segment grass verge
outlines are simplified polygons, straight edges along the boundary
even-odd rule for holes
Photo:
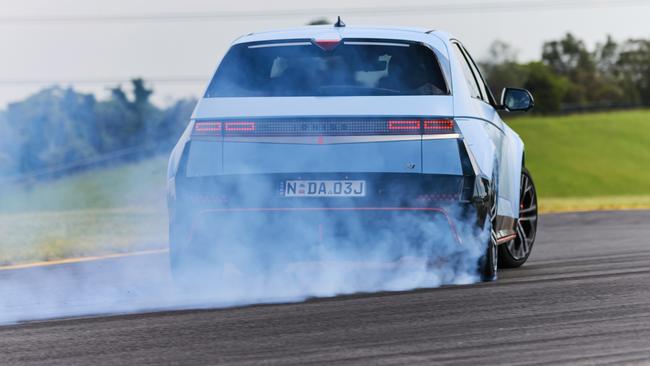
[[[167,219],[165,205],[166,181],[165,177],[166,157],[161,156],[142,161],[89,171],[49,181],[39,181],[0,186],[0,265],[13,264],[109,254],[163,248],[167,246]]]
[[[90,256],[165,248],[167,241],[167,218],[163,211],[137,208],[125,208],[123,209],[90,209],[0,214],[0,231],[2,235],[0,243],[0,266],[12,264]]]
[[[539,208],[541,213],[577,212],[592,211],[632,210],[650,209],[650,195],[645,196],[613,196],[568,198],[566,197],[560,198],[541,198]]]

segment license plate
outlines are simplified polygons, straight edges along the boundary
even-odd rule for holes
[[[366,193],[366,182],[363,180],[287,180],[284,186],[284,197],[364,197]]]

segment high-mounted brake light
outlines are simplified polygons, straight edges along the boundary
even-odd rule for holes
[[[313,43],[325,51],[330,51],[337,47],[341,42],[341,39],[323,39],[319,40],[313,40]]]
[[[420,120],[388,120],[388,130],[395,131],[410,131],[419,132],[420,128]]]

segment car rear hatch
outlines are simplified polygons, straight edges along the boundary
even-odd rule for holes
[[[222,175],[295,173],[417,173],[462,175],[461,161],[457,143],[458,133],[456,126],[449,117],[452,113],[451,96],[397,96],[365,97],[352,97],[225,98],[205,98],[199,103],[193,117],[195,122],[187,165],[187,175],[191,177]]]
[[[383,221],[395,213],[434,217],[445,225],[450,221],[444,209],[434,208],[448,206],[472,195],[473,178],[469,177],[466,153],[457,127],[453,119],[451,96],[408,97],[387,96],[379,97],[210,98],[202,99],[195,112],[192,138],[185,155],[185,177],[181,194],[200,220],[195,221],[194,231],[210,232],[209,228],[224,227],[225,218],[236,214],[249,223],[261,222],[270,227],[267,217],[313,216],[322,211],[328,218],[355,215],[372,221],[376,214]],[[310,181],[364,181],[367,188],[363,197],[347,196],[343,198],[288,197],[288,183]],[[324,227],[338,227],[337,221],[314,220]]]

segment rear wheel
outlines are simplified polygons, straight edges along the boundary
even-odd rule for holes
[[[190,266],[189,261],[186,254],[177,249],[170,247],[169,257],[170,267],[170,272],[172,279],[176,284],[184,286],[189,283],[195,282],[195,278],[192,277],[192,273],[194,268]]]
[[[192,282],[192,280],[189,275],[191,268],[188,262],[188,255],[181,245],[179,230],[179,228],[171,223],[169,233],[170,242],[169,249],[169,268],[172,279],[176,285],[184,287],[188,284]]]
[[[196,238],[192,239],[188,243],[189,229],[180,223],[172,223],[170,226],[169,236],[170,240],[169,251],[169,266],[171,277],[175,285],[180,289],[187,290],[193,288],[197,288],[203,282],[205,277],[204,268],[207,268],[208,262],[205,257],[198,254],[196,250],[198,244]]]
[[[524,167],[522,169],[521,180],[520,203],[520,212],[516,227],[516,231],[517,237],[505,244],[499,246],[499,263],[501,267],[508,268],[513,268],[518,267],[524,264],[528,258],[532,250],[536,235],[538,216],[537,199],[535,186],[529,171]]]
[[[187,292],[195,292],[209,294],[211,289],[223,282],[224,264],[209,257],[203,258],[190,251],[184,250],[178,250],[174,251],[170,250],[170,270],[173,282],[177,289]]]

